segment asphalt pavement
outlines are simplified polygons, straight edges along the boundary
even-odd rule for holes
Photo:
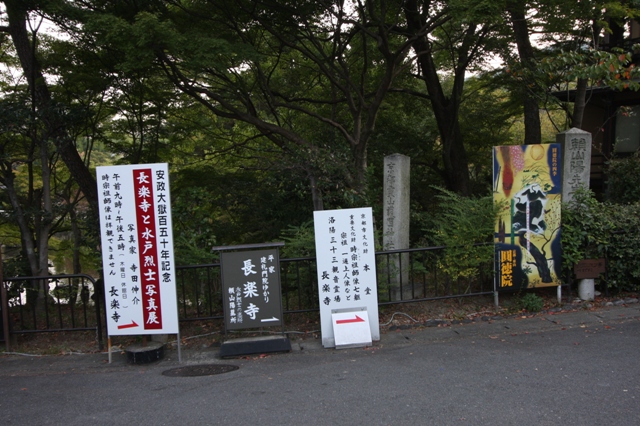
[[[107,353],[46,356],[0,355],[0,425],[111,425],[116,424],[161,425],[491,425],[640,425],[640,398],[640,304],[634,303],[591,310],[539,314],[531,317],[487,318],[472,323],[385,329],[372,347],[336,350],[322,348],[320,339],[292,340],[292,352],[220,360],[218,347],[183,351],[180,364],[176,348],[166,350],[163,360],[144,365],[130,365],[124,353],[113,353],[109,364]],[[166,375],[178,368],[219,372],[228,366],[238,369],[218,374],[190,377],[177,377]]]

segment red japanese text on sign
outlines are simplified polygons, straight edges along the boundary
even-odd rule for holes
[[[134,193],[138,240],[138,248],[140,263],[143,308],[144,328],[152,330],[157,329],[162,329],[162,321],[160,285],[160,280],[158,267],[155,217],[152,178],[152,169],[140,169],[133,172],[134,182]]]

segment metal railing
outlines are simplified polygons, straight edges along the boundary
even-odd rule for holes
[[[7,292],[11,334],[69,331],[96,330],[98,343],[102,349],[104,300],[101,287],[90,275],[78,274],[41,277],[27,277],[5,278],[4,283]],[[468,297],[493,294],[493,266],[490,261],[478,277],[471,279],[453,278],[444,272],[441,262],[447,247],[422,248],[376,252],[376,257],[379,305],[385,305],[443,299]],[[220,263],[176,267],[178,313],[180,321],[199,321],[224,318]],[[320,311],[315,257],[300,258],[280,259],[280,270],[283,311],[286,315]]]
[[[493,265],[491,261],[481,268],[477,277],[460,277],[454,278],[447,274],[442,266],[442,261],[447,247],[443,246],[376,252],[379,305],[386,305],[444,299],[469,297],[493,294]],[[488,244],[476,244],[479,246]]]
[[[70,275],[55,275],[43,277],[20,277],[4,278],[7,302],[10,334],[19,334],[43,332],[82,331],[95,331],[98,344],[101,350],[103,344],[102,297],[100,297],[102,290],[101,285],[97,285],[94,278],[85,274],[72,274]]]
[[[479,276],[474,278],[453,278],[444,272],[439,262],[444,254],[447,247],[431,247],[423,248],[376,252],[378,291],[379,305],[387,305],[443,299],[469,297],[493,294],[493,264],[489,261],[485,268],[481,268]],[[176,267],[177,277],[179,315],[180,321],[191,321],[223,318],[220,267],[219,263]],[[281,287],[283,310],[284,314],[292,314],[319,311],[319,300],[317,282],[316,261],[315,257],[280,259],[281,273]]]

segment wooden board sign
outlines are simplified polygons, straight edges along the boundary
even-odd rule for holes
[[[601,258],[602,259],[585,259],[577,263],[574,267],[574,272],[577,279],[586,279],[597,278],[606,271],[605,264],[605,259]]]

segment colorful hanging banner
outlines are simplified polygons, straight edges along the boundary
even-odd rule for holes
[[[561,195],[562,191],[561,166],[561,144],[538,144],[540,145],[502,146],[493,148],[493,200],[501,208],[495,226],[495,264],[496,288],[500,291],[553,286],[561,286]]]

